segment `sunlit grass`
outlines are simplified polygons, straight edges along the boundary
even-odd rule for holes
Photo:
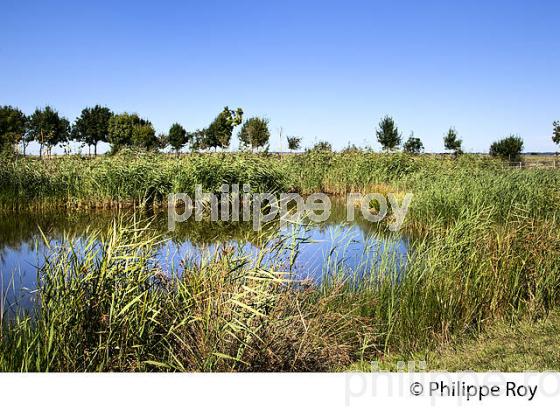
[[[355,191],[411,192],[415,195],[403,227],[415,237],[404,269],[391,252],[383,252],[371,269],[358,277],[332,257],[325,260],[322,282],[296,281],[289,263],[271,256],[271,248],[263,247],[258,255],[234,252],[224,245],[215,256],[198,262],[186,260],[183,277],[162,271],[152,256],[159,239],[137,223],[133,228],[117,223],[108,232],[93,232],[84,248],[72,247],[73,238],[67,240],[68,247],[55,250],[39,272],[39,302],[35,312],[3,317],[0,368],[6,370],[106,371],[111,370],[262,371],[317,371],[347,368],[350,364],[395,355],[409,356],[421,351],[435,351],[450,342],[478,335],[495,322],[514,323],[521,318],[539,320],[558,305],[560,293],[560,231],[558,227],[560,192],[560,173],[553,170],[512,170],[494,161],[466,156],[457,161],[399,155],[314,153],[287,157],[247,155],[195,155],[176,159],[154,156],[100,158],[90,161],[73,158],[54,162],[25,160],[1,168],[3,208],[18,207],[23,199],[46,206],[53,204],[142,203],[171,192],[190,192],[196,182],[212,191],[223,183],[251,183],[255,190],[344,193]],[[292,244],[273,238],[275,249]]]

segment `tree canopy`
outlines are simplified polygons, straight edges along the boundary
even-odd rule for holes
[[[490,155],[501,158],[507,160],[516,162],[520,160],[520,155],[523,149],[524,142],[519,136],[511,135],[507,137],[497,141],[492,144],[489,151]]]
[[[243,110],[241,108],[237,108],[237,110],[231,110],[226,106],[220,114],[216,117],[205,131],[204,136],[205,141],[199,145],[209,148],[225,148],[229,147],[234,127],[242,123]]]
[[[36,109],[29,119],[28,128],[29,137],[34,140],[40,143],[40,155],[42,156],[43,147],[46,146],[49,152],[52,147],[58,144],[63,143],[68,141],[70,134],[70,124],[68,120],[60,115],[57,111],[48,106],[43,109]]]
[[[143,123],[135,125],[132,129],[132,144],[133,146],[147,150],[157,150],[160,146],[160,142],[156,135],[156,132],[153,126],[148,120]]]
[[[167,139],[169,144],[177,153],[188,143],[190,136],[182,126],[178,123],[174,123],[170,128]]]
[[[377,140],[381,145],[384,150],[393,150],[399,146],[401,142],[401,135],[393,119],[389,116],[384,116],[381,120],[376,131]]]
[[[560,145],[560,121],[555,121],[553,124],[553,133],[552,138],[553,142],[559,145]]]
[[[289,151],[290,150],[294,151],[300,149],[301,145],[301,141],[302,139],[301,137],[293,136],[288,136],[287,139]]]
[[[444,137],[444,145],[445,149],[453,152],[455,156],[456,156],[462,153],[462,140],[458,138],[458,134],[454,128],[450,128],[447,133]]]
[[[76,140],[84,143],[89,146],[94,146],[94,153],[97,154],[97,144],[100,142],[107,142],[109,130],[109,122],[113,115],[113,114],[109,108],[96,105],[96,107],[83,109],[80,116],[76,119],[72,128],[72,138]]]
[[[141,118],[136,114],[124,113],[115,115],[110,118],[108,126],[108,141],[111,145],[114,153],[123,147],[137,146],[148,149],[156,147],[158,143],[154,128],[150,122]]]
[[[22,140],[23,137],[26,131],[26,126],[27,118],[23,112],[16,107],[8,106],[0,106],[0,151],[12,146]]]
[[[325,141],[320,141],[316,143],[309,151],[322,152],[332,152],[332,146],[329,142]]]
[[[405,143],[404,142],[403,149],[404,151],[411,154],[417,154],[421,153],[424,149],[423,143],[421,142],[420,138],[414,137],[412,133],[411,135]]]
[[[256,117],[252,117],[245,121],[239,133],[239,139],[242,145],[246,147],[250,147],[253,149],[266,146],[270,138],[270,132],[268,126],[269,121],[267,119]]]

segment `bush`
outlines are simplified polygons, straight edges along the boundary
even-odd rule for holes
[[[493,143],[490,148],[489,152],[491,156],[497,157],[514,162],[520,162],[520,155],[523,149],[523,140],[518,136],[511,135],[511,136],[502,139]]]

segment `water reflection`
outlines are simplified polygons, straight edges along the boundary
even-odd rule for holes
[[[404,261],[409,244],[409,240],[396,234],[382,231],[375,225],[358,216],[352,223],[346,222],[345,203],[334,202],[330,217],[326,222],[310,226],[290,225],[287,232],[278,232],[278,224],[271,224],[268,230],[282,236],[298,238],[297,256],[292,266],[288,261],[290,255],[275,255],[276,259],[285,256],[287,265],[299,276],[321,280],[333,273],[355,276],[370,275],[388,255],[400,264]],[[115,219],[124,216],[131,216],[133,212],[99,211],[86,212],[80,211],[51,211],[42,213],[5,213],[0,215],[0,270],[2,293],[9,295],[12,300],[35,288],[37,267],[41,265],[48,250],[42,237],[52,246],[60,245],[66,235],[79,238],[94,230],[106,230]],[[163,241],[156,253],[156,259],[164,270],[180,273],[185,263],[195,263],[205,256],[215,253],[219,247],[226,246],[239,253],[256,254],[267,242],[267,235],[262,232],[254,232],[249,223],[200,222],[190,221],[178,224],[173,232],[167,231],[167,212],[163,211],[151,216],[151,226],[162,235]],[[138,218],[146,218],[137,214]]]

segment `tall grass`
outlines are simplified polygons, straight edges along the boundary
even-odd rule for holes
[[[197,263],[186,260],[182,277],[162,271],[152,258],[158,239],[148,229],[115,224],[110,231],[93,233],[77,250],[70,239],[53,252],[39,272],[38,304],[33,312],[21,312],[13,318],[4,318],[0,344],[0,369],[7,371],[45,371],[172,370],[209,371],[252,370],[325,370],[346,362],[351,355],[351,346],[344,344],[361,330],[353,326],[354,318],[326,310],[324,301],[317,303],[311,292],[297,290],[290,273],[273,262],[263,265],[265,253],[246,255],[224,246],[215,256]],[[330,318],[326,323],[319,320]]]
[[[487,208],[465,211],[455,222],[432,232],[429,239],[420,239],[410,254],[404,271],[389,254],[382,256],[382,261],[360,278],[346,274],[343,266],[332,265],[325,273],[330,279],[319,284],[297,280],[281,258],[266,258],[271,249],[265,246],[257,257],[224,246],[213,256],[200,262],[186,260],[182,277],[162,271],[153,258],[158,239],[145,228],[115,224],[109,231],[93,233],[78,249],[70,239],[53,252],[39,272],[39,288],[37,310],[3,318],[0,346],[0,369],[7,371],[144,371],[148,370],[203,371],[320,371],[341,369],[356,361],[374,359],[385,353],[410,353],[432,348],[453,338],[479,331],[498,317],[513,319],[526,315],[540,317],[558,303],[560,287],[560,235],[546,223],[533,223],[527,217],[496,226]],[[291,245],[274,241],[275,250]]]
[[[138,225],[129,228],[115,223],[110,231],[93,233],[84,246],[72,247],[71,237],[63,248],[55,250],[39,272],[39,301],[36,311],[3,318],[0,346],[0,369],[35,371],[154,370],[220,371],[315,371],[340,369],[358,360],[369,360],[390,352],[407,354],[431,348],[458,337],[477,332],[496,319],[516,319],[523,316],[541,317],[558,304],[560,293],[560,233],[559,226],[560,174],[553,170],[518,170],[505,168],[495,161],[466,156],[456,161],[396,155],[312,153],[285,157],[241,155],[191,156],[179,159],[140,156],[45,162],[26,160],[0,167],[2,207],[18,207],[23,198],[39,204],[87,204],[126,201],[141,202],[171,192],[191,192],[194,183],[202,183],[207,190],[218,189],[221,183],[251,183],[255,190],[292,190],[304,193],[319,191],[334,193],[375,190],[413,192],[415,196],[404,226],[417,235],[404,269],[388,253],[362,277],[347,275],[344,265],[325,263],[326,280],[316,283],[295,281],[290,266],[265,246],[259,255],[238,253],[224,245],[215,256],[200,262],[186,260],[182,277],[164,271],[154,262],[153,253],[159,239]],[[275,240],[276,248],[289,244]]]
[[[194,154],[186,157],[178,158],[155,154],[126,152],[115,156],[91,159],[71,157],[43,161],[29,158],[0,159],[0,207],[4,209],[44,208],[64,206],[69,207],[96,207],[109,208],[156,203],[166,199],[169,193],[183,192],[193,194],[196,185],[201,184],[208,192],[220,192],[221,184],[249,184],[254,192],[273,192],[284,191],[288,189],[286,177],[278,168],[265,159],[258,156],[221,154],[215,155],[202,155]]]

